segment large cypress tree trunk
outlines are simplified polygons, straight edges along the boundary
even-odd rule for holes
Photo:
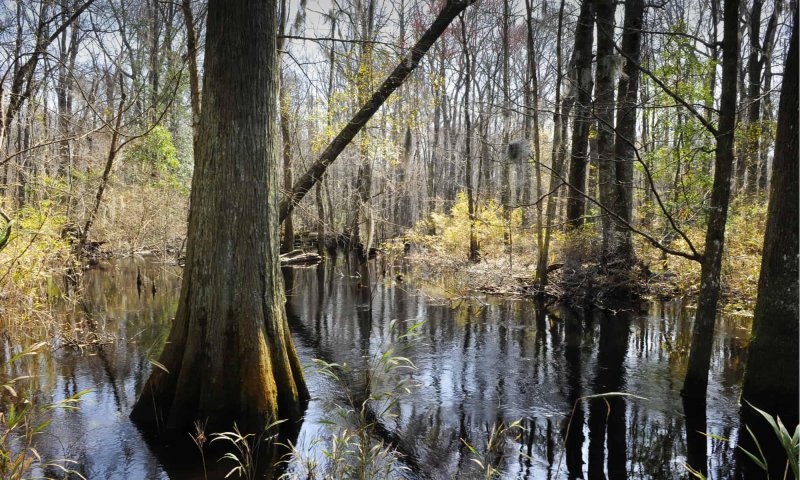
[[[279,261],[277,150],[279,144],[276,120],[279,114],[277,101],[278,71],[276,48],[277,8],[274,1],[244,0],[209,0],[203,100],[191,194],[186,262],[177,314],[160,361],[166,370],[155,368],[130,416],[145,428],[180,432],[188,430],[196,419],[207,419],[209,432],[231,427],[235,421],[243,431],[261,432],[269,421],[280,418],[299,418],[308,395],[298,359],[286,321]]]
[[[682,392],[685,400],[704,400],[706,394],[711,353],[720,287],[720,277],[725,231],[731,188],[731,177],[734,154],[734,132],[736,120],[737,78],[739,56],[738,29],[738,12],[739,0],[725,0],[723,15],[723,43],[721,92],[719,122],[716,137],[715,168],[710,207],[701,272],[701,283],[693,331],[692,341],[687,371]]]
[[[569,183],[581,192],[585,191],[586,175],[586,168],[588,160],[588,143],[590,119],[591,98],[593,85],[592,78],[592,60],[594,0],[582,0],[575,33],[574,58],[574,72],[575,77],[573,83],[576,89],[575,98],[575,117],[573,125],[572,146],[569,170]],[[567,201],[567,224],[569,228],[574,228],[582,225],[585,211],[585,199],[581,194],[569,189]]]
[[[742,397],[757,407],[780,416],[786,426],[791,428],[798,423],[798,315],[798,255],[798,166],[798,26],[796,12],[780,99],[772,179],[758,293]]]

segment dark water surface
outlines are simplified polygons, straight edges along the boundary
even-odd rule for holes
[[[482,478],[476,458],[462,439],[483,453],[493,425],[521,420],[526,430],[507,438],[503,455],[492,457],[501,465],[504,478],[687,478],[686,461],[708,462],[710,478],[731,478],[735,452],[728,443],[703,437],[686,438],[687,425],[679,392],[688,359],[692,314],[677,301],[652,303],[615,313],[552,307],[547,311],[529,300],[483,298],[472,301],[449,302],[427,296],[413,281],[414,272],[376,260],[364,265],[342,259],[318,267],[287,270],[287,309],[301,361],[310,366],[314,358],[350,365],[355,379],[368,362],[391,346],[413,361],[417,369],[405,377],[419,384],[380,420],[375,439],[391,442],[404,454],[409,478]],[[176,306],[180,281],[178,268],[128,258],[85,274],[83,302],[64,308],[63,316],[83,333],[67,335],[52,353],[28,358],[15,374],[34,373],[33,388],[40,401],[57,401],[89,388],[77,412],[54,411],[54,422],[38,443],[43,458],[69,458],[79,462],[77,469],[90,479],[138,479],[203,478],[199,457],[171,460],[167,468],[127,416],[165,341]],[[687,428],[733,439],[738,438],[738,403],[750,320],[739,317],[719,318],[710,374],[707,418]],[[342,387],[307,367],[307,380],[313,397],[296,443],[306,456],[320,459],[334,419],[332,402],[345,397]],[[625,392],[643,398],[626,397],[586,400],[581,397],[604,392]],[[424,320],[416,339],[400,338],[404,330]],[[0,350],[0,359],[8,358],[13,346],[7,335]],[[82,346],[82,339],[100,339],[110,343]],[[356,395],[368,396],[361,385],[355,382]],[[145,282],[137,291],[137,267]],[[392,388],[378,380],[371,388]],[[448,290],[447,278],[438,288]]]

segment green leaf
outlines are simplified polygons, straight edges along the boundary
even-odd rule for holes
[[[754,442],[759,452],[760,458],[756,457],[754,454],[739,446],[739,449],[747,455],[757,465],[764,471],[768,471],[768,466],[759,442],[758,441],[755,435],[749,427],[750,426],[745,425],[747,431]]]
[[[156,367],[162,370],[167,374],[171,373],[169,371],[164,365],[157,361],[152,359],[148,359],[148,362],[155,366]]]

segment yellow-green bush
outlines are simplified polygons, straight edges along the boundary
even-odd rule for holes
[[[0,253],[0,320],[18,325],[45,326],[49,317],[49,304],[53,271],[57,269],[63,271],[70,260],[68,243],[62,238],[62,231],[67,221],[63,206],[51,201],[40,201],[34,206],[27,206],[13,212],[12,218],[14,226],[8,243]]]
[[[735,203],[730,210],[727,225],[721,277],[722,297],[726,310],[739,310],[752,312],[756,299],[767,208],[765,203]],[[637,256],[657,274],[667,272],[671,282],[679,292],[693,294],[698,291],[700,284],[700,263],[676,256],[668,256],[664,259],[663,254],[640,236],[635,236]],[[685,228],[685,232],[700,253],[704,250],[705,224],[698,223]],[[684,242],[676,240],[671,246],[689,252]]]
[[[422,220],[410,231],[409,236],[413,241],[437,252],[465,260],[469,254],[470,231],[470,222],[467,198],[465,192],[460,192],[449,214],[435,212],[427,219]],[[482,257],[489,257],[503,254],[506,240],[506,233],[511,229],[513,242],[526,239],[527,235],[519,235],[522,219],[522,209],[513,209],[508,221],[504,218],[502,208],[495,200],[491,199],[478,205],[475,221],[475,231]]]

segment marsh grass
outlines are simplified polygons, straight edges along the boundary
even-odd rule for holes
[[[91,390],[84,390],[57,402],[46,404],[38,404],[20,394],[24,381],[32,378],[31,374],[11,378],[2,378],[0,385],[3,400],[0,404],[0,478],[7,480],[19,480],[33,476],[39,470],[54,469],[79,478],[85,478],[69,467],[76,462],[66,459],[46,459],[37,451],[37,438],[44,433],[51,422],[49,412],[55,409],[76,410],[81,397]],[[2,375],[11,370],[11,366],[21,361],[26,357],[41,354],[47,344],[41,342],[25,349],[13,356],[2,365]]]
[[[503,422],[496,422],[491,427],[487,427],[487,439],[484,446],[479,449],[462,438],[461,441],[469,451],[471,456],[470,461],[474,463],[479,469],[483,479],[489,480],[501,477],[503,472],[502,467],[507,457],[507,446],[509,442],[518,442],[526,429],[522,424],[522,420],[517,420],[509,423]],[[528,456],[522,453],[523,457]]]
[[[772,434],[774,434],[787,457],[783,470],[782,479],[799,478],[800,440],[800,425],[796,426],[792,434],[778,416],[773,416],[745,401],[745,403],[762,417],[769,426]],[[748,425],[744,425],[747,433],[755,446],[755,451],[748,450],[739,445],[735,446],[766,474],[766,479],[770,479],[770,467],[761,445],[765,438],[760,440]],[[692,477],[705,480],[706,475],[686,463],[685,467]],[[712,439],[728,443],[734,443],[731,439],[707,433],[702,434]]]
[[[66,220],[62,208],[52,202],[43,201],[37,208],[27,207],[15,211],[11,219],[13,226],[5,248],[0,249],[0,328],[16,338],[23,338],[35,341],[51,338],[57,331],[53,305],[62,298],[54,272],[64,272],[70,264],[68,243],[60,236]]]
[[[240,478],[244,478],[248,480],[255,480],[259,471],[259,461],[263,452],[270,449],[278,435],[276,427],[285,421],[283,420],[270,423],[260,435],[241,432],[235,422],[231,431],[211,434],[210,445],[218,441],[227,443],[230,449],[218,461],[226,461],[233,466],[226,475],[225,479],[235,474]]]
[[[405,354],[419,339],[418,330],[425,322],[419,322],[410,326],[390,344],[382,340],[374,353],[365,358],[365,367],[359,371],[355,371],[346,363],[338,364],[316,359],[314,363],[316,373],[332,381],[344,393],[339,401],[334,401],[331,409],[332,415],[320,422],[329,434],[310,439],[307,450],[293,443],[284,444],[288,451],[282,460],[288,467],[281,480],[328,478],[366,480],[398,477],[410,469],[403,463],[403,455],[390,440],[381,435],[383,424],[396,418],[400,399],[414,390],[418,384],[409,376],[416,368],[413,362]],[[396,331],[399,325],[394,319],[389,326],[390,333]],[[314,456],[315,450],[321,454],[319,458]]]

